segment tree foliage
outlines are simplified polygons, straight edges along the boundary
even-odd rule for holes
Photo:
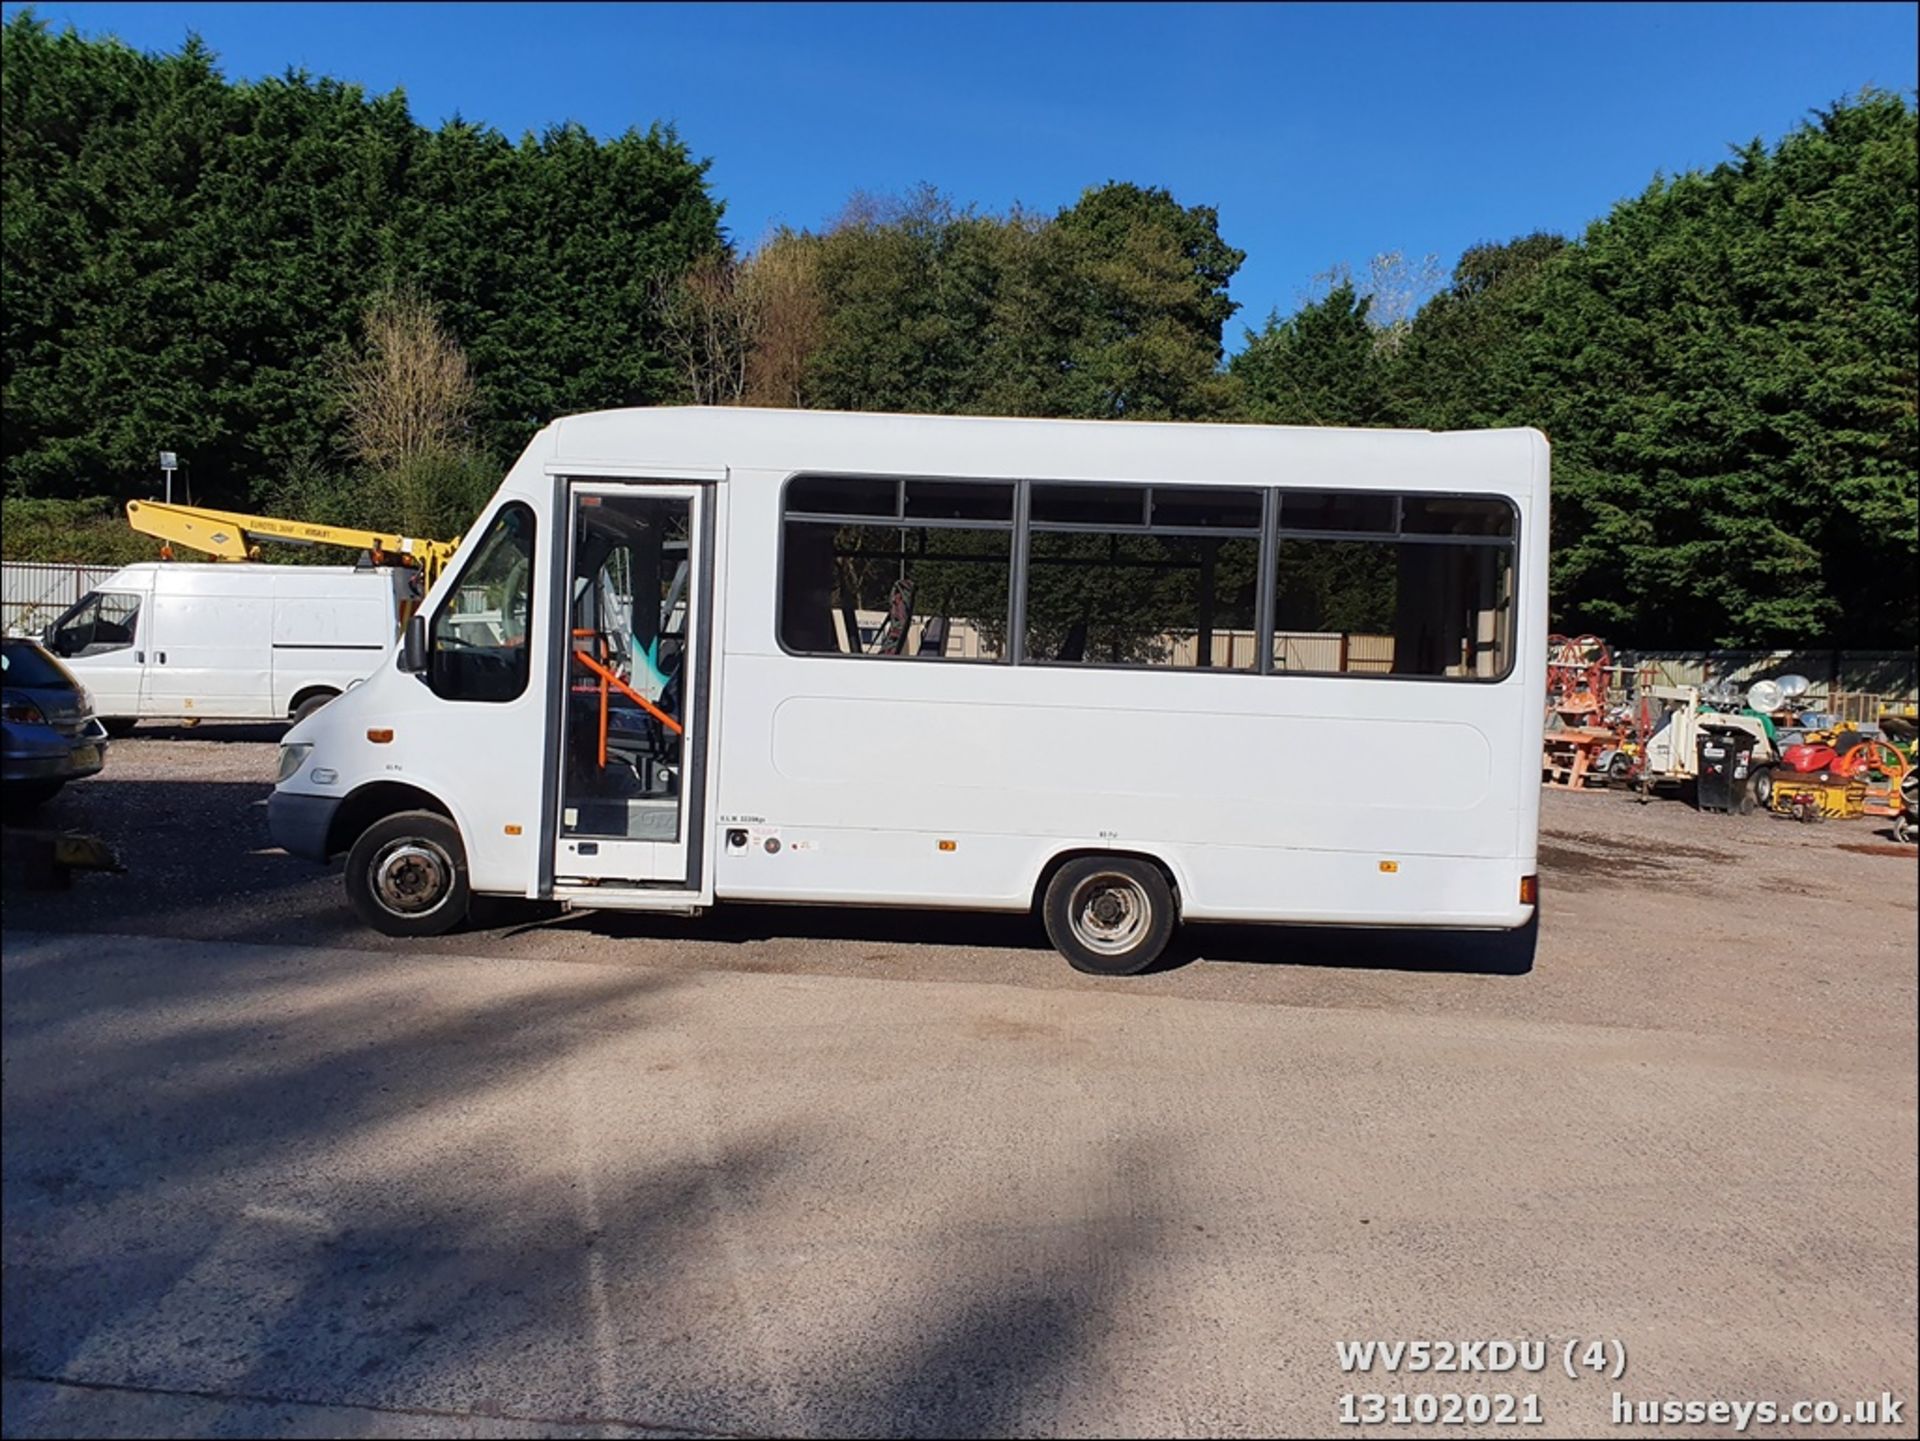
[[[429,302],[410,292],[382,292],[374,297],[365,311],[365,350],[342,363],[335,387],[346,422],[348,444],[358,459],[376,470],[400,466],[421,457],[458,451],[467,441],[475,392],[466,357]]]
[[[897,202],[859,196],[821,233],[782,231],[750,263],[781,266],[787,309],[775,369],[792,378],[786,388],[809,405],[835,409],[1119,418],[1203,419],[1231,413],[1230,384],[1220,371],[1222,327],[1234,308],[1225,287],[1245,255],[1222,242],[1211,207],[1183,207],[1166,192],[1114,182],[1094,189],[1052,218],[1021,212],[999,217],[961,209],[928,188]]]
[[[1823,112],[1768,151],[1756,141],[1711,172],[1653,184],[1542,270],[1503,389],[1557,441],[1556,568],[1560,601],[1571,616],[1654,640],[1689,638],[1768,644],[1828,636],[1850,644],[1913,643],[1916,522],[1915,354],[1920,351],[1920,229],[1914,112],[1896,96],[1870,95]]]
[[[430,303],[472,366],[474,446],[499,463],[519,449],[538,423],[573,410],[680,399],[681,382],[659,347],[650,307],[653,284],[720,246],[720,206],[705,189],[704,170],[671,131],[656,129],[601,142],[572,125],[518,141],[456,120],[434,132],[413,123],[402,94],[368,97],[355,87],[295,72],[258,83],[227,83],[199,40],[168,56],[60,33],[23,11],[5,25],[0,117],[4,215],[0,244],[7,426],[0,452],[10,495],[142,494],[163,446],[190,459],[199,500],[238,506],[282,487],[297,460],[331,465],[342,449],[344,418],[328,404],[331,366],[355,342],[364,305],[382,291],[408,289]]]
[[[1387,396],[1390,352],[1381,346],[1369,319],[1371,297],[1356,293],[1350,281],[1343,280],[1322,298],[1283,320],[1273,314],[1260,334],[1250,334],[1245,349],[1233,360],[1232,373],[1241,385],[1241,402],[1250,419],[1272,424],[1354,426],[1394,424]]]

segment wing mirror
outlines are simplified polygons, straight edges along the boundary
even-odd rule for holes
[[[428,650],[425,617],[417,613],[409,617],[403,632],[401,652],[401,667],[412,674],[423,674],[428,668]]]

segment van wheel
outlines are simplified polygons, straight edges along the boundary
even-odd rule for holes
[[[101,718],[101,724],[109,736],[115,738],[123,738],[131,734],[137,725],[137,719],[129,717],[118,717],[114,718]]]
[[[297,725],[322,708],[337,696],[335,692],[325,692],[308,697],[292,711],[291,724]]]
[[[383,934],[400,937],[434,936],[451,931],[466,918],[470,901],[466,858],[457,828],[448,818],[435,812],[411,811],[384,817],[361,834],[349,852],[345,873],[348,900],[362,921]]]
[[[1176,923],[1174,900],[1165,876],[1150,862],[1129,858],[1086,857],[1068,862],[1052,877],[1043,902],[1043,918],[1050,941],[1077,971],[1101,975],[1132,975],[1144,970],[1160,956],[1171,937]]]

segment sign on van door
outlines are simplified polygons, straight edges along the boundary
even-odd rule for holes
[[[166,594],[164,576],[151,601],[141,713],[148,716],[245,717],[271,714],[271,640],[272,600],[266,596]]]

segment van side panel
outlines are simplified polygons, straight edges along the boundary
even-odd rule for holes
[[[272,620],[272,601],[264,586],[254,582],[240,585],[212,583],[214,578],[197,568],[159,571],[156,575],[140,714],[144,717],[257,718],[267,714],[271,701],[269,638]]]
[[[276,578],[270,654],[273,715],[288,716],[302,696],[322,689],[340,693],[372,672],[397,635],[398,599],[395,582],[405,583],[398,571],[356,571],[339,576],[294,576]]]

